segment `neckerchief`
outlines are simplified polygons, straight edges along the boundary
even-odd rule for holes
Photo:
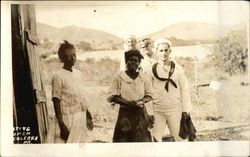
[[[175,68],[175,64],[172,60],[170,63],[170,69],[169,73],[168,78],[162,78],[158,76],[156,68],[157,68],[158,63],[155,63],[153,66],[152,70],[154,75],[157,79],[162,81],[166,81],[165,88],[167,91],[168,92],[169,87],[169,83],[170,81],[172,85],[176,88],[177,88],[177,84],[171,79],[172,74],[173,75]]]

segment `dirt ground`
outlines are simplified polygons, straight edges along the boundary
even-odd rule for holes
[[[231,123],[218,121],[198,120],[199,121],[194,121],[197,132],[196,133],[196,137],[195,141],[231,141],[240,140],[249,141],[250,139],[250,127],[249,123],[245,122],[239,123]],[[94,128],[93,130],[88,132],[88,142],[108,142],[108,143],[112,142],[112,138],[115,124],[109,123],[95,122]],[[170,136],[167,127],[163,137],[163,142],[172,142],[175,140]]]

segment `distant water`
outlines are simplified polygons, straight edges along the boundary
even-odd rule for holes
[[[174,47],[172,48],[172,52],[171,54],[173,57],[178,56],[186,57],[190,57],[194,58],[195,57],[199,60],[201,60],[211,53],[208,48],[211,45],[202,46],[204,45],[196,45],[194,46],[182,46]],[[104,51],[94,51],[82,53],[77,53],[77,59],[81,60],[85,60],[88,58],[94,58],[97,60],[108,57],[112,59],[115,59],[120,60],[123,56],[123,50],[108,50]],[[48,58],[53,58],[57,57],[57,55],[53,55]]]

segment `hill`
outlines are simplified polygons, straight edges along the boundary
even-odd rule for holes
[[[37,23],[37,34],[39,39],[43,41],[46,40],[56,43],[66,40],[75,44],[77,44],[81,42],[86,42],[90,44],[93,49],[108,49],[116,47],[121,47],[122,43],[122,39],[120,37],[98,30],[90,29],[77,27],[75,26],[67,26],[62,28],[58,28],[50,26],[45,24],[39,23]]]
[[[193,43],[194,42],[210,42],[216,40],[221,34],[223,32],[229,28],[226,26],[221,27],[221,26],[213,24],[204,23],[196,22],[180,22],[171,25],[157,32],[149,34],[143,37],[149,37],[153,39],[154,40],[158,38],[163,37],[172,38],[173,40],[177,40],[174,42],[188,42],[188,41]]]

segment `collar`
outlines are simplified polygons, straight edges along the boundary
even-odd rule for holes
[[[168,76],[168,72],[170,71],[171,65],[165,65],[161,62],[158,62],[158,64],[156,68],[156,71],[159,77],[162,77],[167,78]],[[169,60],[172,61],[175,63],[177,63],[172,59]]]
[[[130,83],[135,81],[138,80],[143,80],[144,76],[143,77],[143,73],[140,69],[138,77],[134,80],[127,75],[125,71],[121,71],[120,74],[121,79],[126,82],[130,82]]]
[[[167,71],[169,71],[171,67],[170,63],[169,65],[166,65],[162,62],[158,62],[158,66]],[[174,63],[176,62],[172,59],[170,59],[169,62],[174,62]]]

